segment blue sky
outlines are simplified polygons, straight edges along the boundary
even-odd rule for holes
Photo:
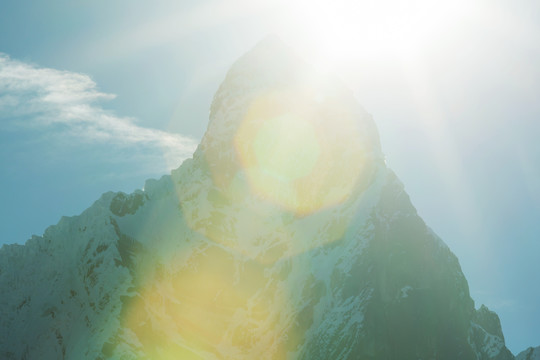
[[[145,178],[158,177],[179,165],[191,152],[206,129],[210,102],[229,65],[268,33],[275,33],[315,65],[335,73],[354,91],[360,103],[375,117],[388,165],[397,173],[422,217],[457,254],[477,305],[484,303],[500,315],[508,346],[515,354],[528,346],[540,346],[540,289],[536,279],[540,272],[540,141],[540,4],[534,1],[458,1],[438,6],[426,1],[398,2],[297,1],[293,6],[284,1],[154,1],[67,1],[5,0],[0,6],[0,149],[2,200],[0,204],[0,243],[23,243],[33,234],[40,234],[63,215],[77,215],[107,190],[130,192],[143,186]]]

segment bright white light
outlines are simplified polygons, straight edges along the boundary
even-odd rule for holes
[[[460,0],[449,2],[436,2],[424,0],[410,1],[400,1],[396,0],[359,2],[355,1],[300,0],[284,4],[283,17],[278,31],[282,37],[293,41],[313,55],[309,58],[317,58],[326,67],[335,68],[359,58],[383,58],[394,57],[398,59],[409,59],[424,51],[441,37],[448,39],[447,35],[462,23],[478,12],[478,8],[468,1]]]

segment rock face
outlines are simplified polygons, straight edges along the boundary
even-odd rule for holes
[[[535,348],[531,347],[523,351],[516,356],[516,360],[540,360],[540,346]]]
[[[79,217],[63,218],[40,237],[33,237],[24,245],[4,245],[0,251],[0,358],[5,359],[470,359],[514,359],[505,346],[498,316],[483,306],[477,311],[456,257],[418,215],[400,181],[385,165],[376,128],[371,118],[338,81],[320,76],[276,39],[266,39],[234,64],[214,98],[207,132],[192,159],[159,180],[147,180],[144,190],[129,194],[106,193]]]

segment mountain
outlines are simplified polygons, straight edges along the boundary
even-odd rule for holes
[[[418,215],[398,177],[386,166],[375,124],[346,87],[333,77],[320,75],[276,38],[265,39],[233,65],[212,101],[208,128],[192,159],[159,180],[149,180],[133,194],[107,192],[81,215],[67,218],[21,245],[4,245],[0,251],[0,359],[456,359],[515,359],[506,347],[498,316],[483,306],[476,310],[457,258]]]
[[[516,360],[540,360],[540,346],[535,348],[531,347],[523,351],[516,356]]]

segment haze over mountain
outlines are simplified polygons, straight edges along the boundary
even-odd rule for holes
[[[386,166],[373,119],[338,80],[318,74],[273,36],[259,44],[234,64],[213,99],[208,128],[192,159],[159,180],[148,180],[142,190],[129,194],[108,192],[79,216],[63,219],[23,245],[4,245],[0,251],[1,326],[0,357],[8,359],[154,358],[158,359],[514,359],[506,347],[498,316],[483,305],[476,310],[457,258],[418,215],[397,176]]]

